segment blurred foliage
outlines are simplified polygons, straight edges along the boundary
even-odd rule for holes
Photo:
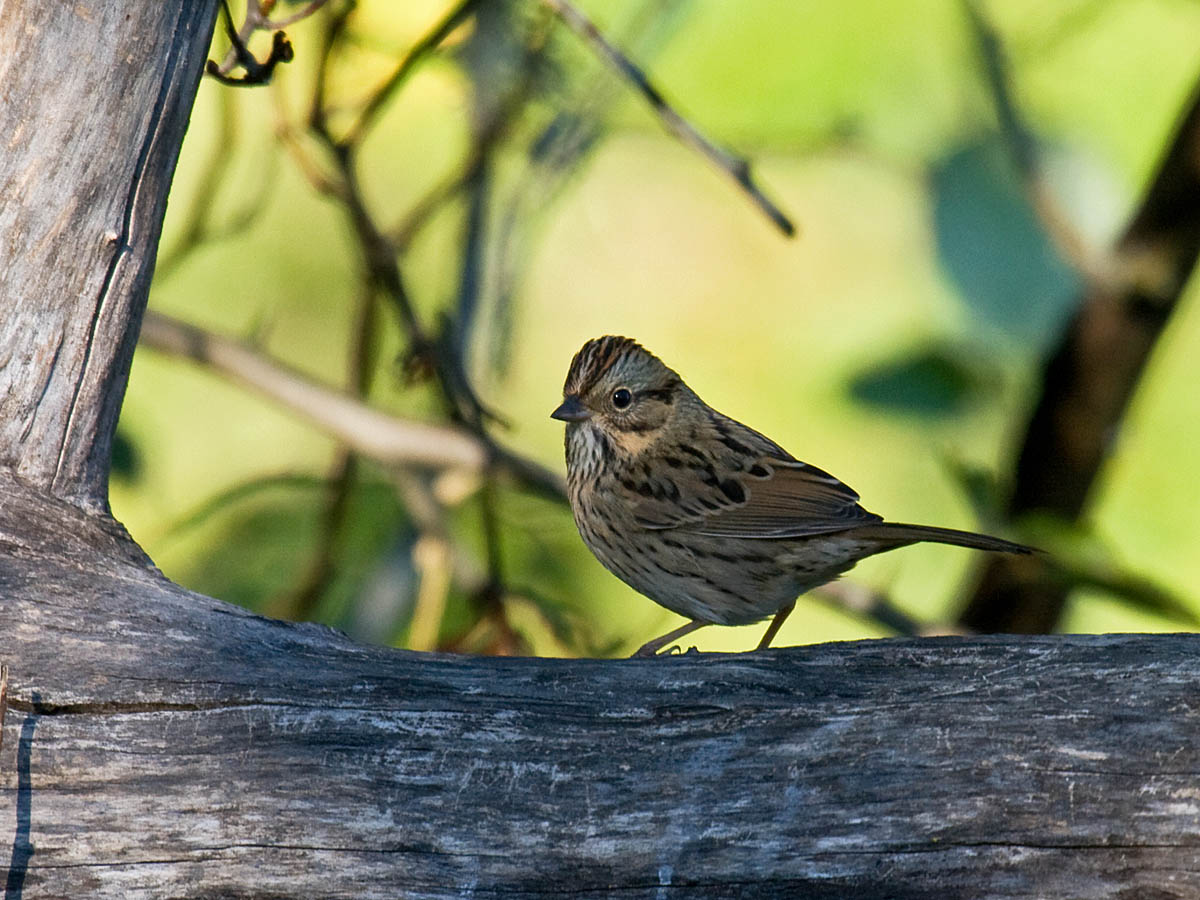
[[[933,218],[940,262],[981,324],[994,325],[1032,351],[1044,353],[1050,350],[1073,311],[1083,280],[1063,261],[1028,200],[1027,192],[1015,168],[1008,147],[1000,139],[994,138],[956,148],[951,155],[937,162],[929,173]]]
[[[980,359],[969,356],[966,348],[934,342],[904,354],[893,360],[886,360],[861,373],[850,381],[850,394],[858,402],[902,414],[935,418],[953,416],[966,412],[973,401],[980,400],[988,385],[996,379],[981,371]]]
[[[113,478],[121,482],[132,483],[137,481],[142,476],[142,460],[137,446],[124,431],[119,430],[114,437],[111,452],[111,466],[110,471]]]
[[[786,242],[728,182],[666,133],[641,99],[538,2],[484,2],[403,78],[353,152],[365,208],[391,240],[417,317],[458,360],[472,389],[509,427],[485,426],[506,445],[561,470],[561,426],[549,420],[571,355],[585,339],[607,332],[631,334],[680,371],[705,399],[850,482],[871,508],[893,518],[972,528],[1003,482],[1043,354],[1070,314],[1077,280],[1042,230],[1004,148],[989,91],[960,2],[580,2],[581,6],[711,138],[750,156],[766,188],[802,226],[798,240]],[[121,424],[113,507],[168,575],[195,589],[272,614],[308,614],[369,640],[406,645],[433,617],[436,646],[476,652],[610,653],[630,650],[675,620],[604,572],[581,545],[566,509],[502,480],[485,489],[447,474],[389,472],[362,460],[338,488],[348,457],[328,439],[262,400],[184,362],[139,350]],[[409,337],[384,291],[364,288],[363,250],[338,197],[320,193],[320,179],[337,179],[337,157],[309,130],[309,108],[321,70],[333,136],[351,129],[370,94],[458,6],[441,0],[361,1],[321,68],[335,2],[287,31],[297,53],[266,88],[232,89],[204,79],[170,201],[151,307],[222,333],[250,339],[265,353],[394,414],[443,421],[449,408],[434,379],[414,380]],[[1013,94],[1049,150],[1044,174],[1080,233],[1099,246],[1130,210],[1195,80],[1200,6],[1166,0],[1007,2],[982,3],[1010,57]],[[1174,628],[1200,612],[1200,510],[1193,448],[1200,439],[1200,395],[1191,389],[1191,360],[1200,350],[1200,319],[1190,298],[1156,355],[1083,527],[1098,555],[1067,552],[1063,529],[1038,532],[1080,586],[1067,626],[1077,630]],[[965,551],[924,546],[864,561],[851,577],[889,595],[901,610],[934,626],[951,618],[973,561]],[[877,625],[806,597],[778,644],[883,634]],[[758,638],[738,629],[705,629],[695,637],[701,649],[746,649]],[[445,542],[431,541],[421,504],[430,504]],[[270,37],[258,34],[250,46],[263,57]],[[218,34],[212,56],[221,59],[229,43]]]

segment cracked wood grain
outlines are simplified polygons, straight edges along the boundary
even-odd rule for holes
[[[191,3],[6,3],[0,6],[0,131],[4,144],[0,164],[0,328],[0,465],[28,482],[95,510],[105,510],[109,449],[150,280],[167,194],[207,48],[215,7],[214,0]]]

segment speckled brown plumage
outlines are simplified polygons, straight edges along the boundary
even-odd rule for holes
[[[588,341],[572,360],[564,387],[564,401],[552,415],[567,422],[565,442],[570,502],[581,537],[601,562],[627,584],[667,608],[691,619],[691,623],[643,646],[638,655],[651,655],[669,642],[707,624],[741,625],[776,615],[759,647],[768,646],[799,595],[839,576],[864,557],[924,540],[1001,552],[1028,553],[1030,548],[986,535],[934,527],[889,523],[860,506],[858,494],[827,472],[800,461],[765,436],[707,406],[676,373],[630,338],[608,336]]]

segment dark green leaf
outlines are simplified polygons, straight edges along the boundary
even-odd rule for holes
[[[984,379],[974,371],[950,348],[935,345],[915,350],[909,355],[881,363],[860,373],[850,381],[850,394],[857,402],[905,414],[936,418],[958,415],[966,409],[984,385]]]

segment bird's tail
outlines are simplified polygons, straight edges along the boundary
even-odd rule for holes
[[[984,534],[940,527],[886,522],[854,529],[856,536],[873,538],[892,543],[897,547],[919,542],[933,542],[1003,553],[1026,554],[1035,552],[1035,548]]]

